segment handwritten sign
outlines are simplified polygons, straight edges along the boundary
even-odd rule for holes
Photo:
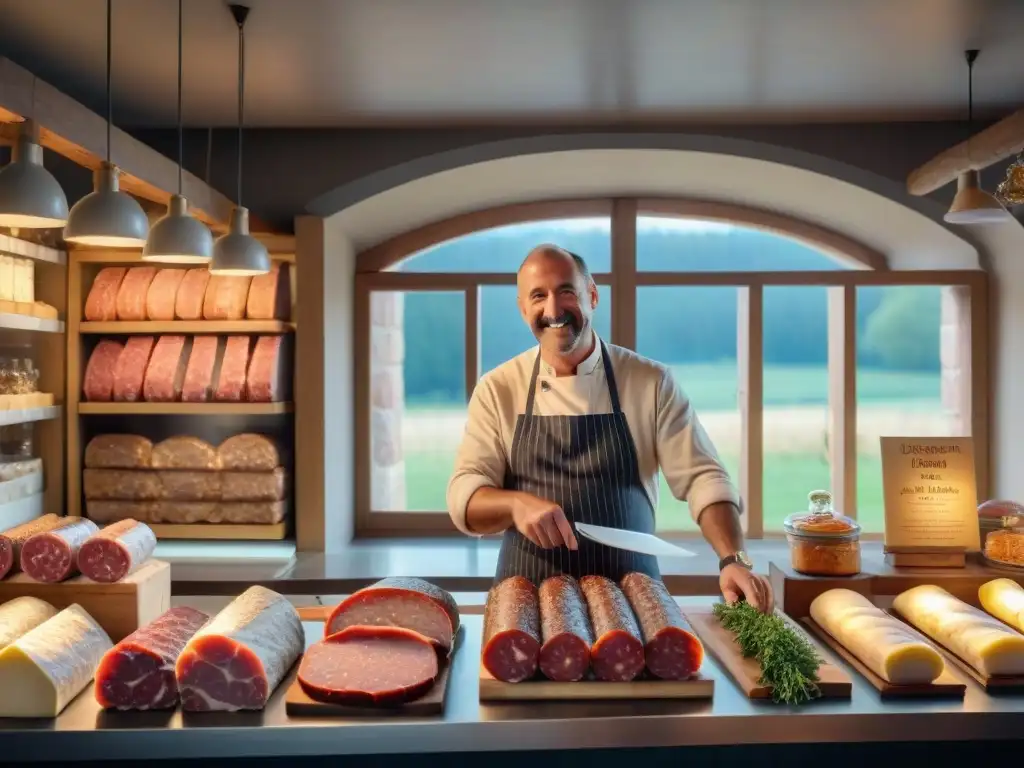
[[[885,513],[885,545],[887,549],[914,548],[961,548],[976,552],[980,547],[973,439],[964,437],[948,438],[881,437],[882,465]]]

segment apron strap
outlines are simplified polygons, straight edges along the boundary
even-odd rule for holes
[[[621,413],[621,408],[617,384],[606,346],[603,340],[599,339],[601,350],[602,362],[606,376],[606,381],[612,406],[613,413],[617,414]],[[541,357],[539,348],[532,371],[525,410],[525,416],[532,416],[534,407],[536,391],[536,384],[539,374]]]
[[[541,358],[539,349],[536,357],[534,366],[532,371],[525,411],[525,416],[531,416],[533,412],[536,389],[536,384],[539,372]]]

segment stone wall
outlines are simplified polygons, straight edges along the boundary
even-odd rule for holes
[[[404,342],[403,319],[404,295],[399,292],[376,292],[371,295],[371,481],[371,506],[374,511],[405,511],[407,507],[404,454],[402,439],[402,424],[404,409]]]

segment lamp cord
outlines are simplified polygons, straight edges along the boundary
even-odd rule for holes
[[[183,0],[178,0],[178,68],[177,99],[178,163],[178,195],[183,196],[183,135],[182,112],[183,52]]]
[[[239,35],[238,64],[238,115],[237,138],[237,194],[236,199],[238,207],[242,207],[242,201],[243,133],[242,129],[244,110],[244,85],[245,71],[244,48],[244,20],[238,22]]]
[[[106,19],[106,80],[107,114],[106,139],[107,147],[107,163],[110,164],[112,155],[111,151],[112,119],[113,112],[112,107],[112,88],[111,84],[112,80],[111,76],[112,72],[112,0],[107,0]]]

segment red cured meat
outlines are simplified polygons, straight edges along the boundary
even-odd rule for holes
[[[349,596],[334,609],[325,625],[325,638],[349,626],[395,626],[415,631],[431,640],[441,651],[450,652],[460,623],[457,605],[453,597],[446,591],[421,579],[409,577],[388,577]]]
[[[251,276],[212,275],[207,288],[203,308],[203,319],[221,321],[240,320],[245,317],[247,299],[252,278]]]
[[[133,519],[124,519],[107,527],[90,537],[81,547],[78,553],[78,568],[82,574],[93,581],[103,583],[113,583],[121,580],[135,571],[153,555],[157,541],[154,532],[146,525]]]
[[[221,361],[219,374],[214,394],[214,400],[224,402],[238,402],[244,400],[246,379],[250,356],[251,340],[249,336],[230,336],[227,340]]]
[[[148,289],[146,304],[146,313],[149,320],[158,321],[172,321],[175,317],[175,308],[178,290],[187,270],[178,268],[163,268],[158,271]]]
[[[252,277],[246,307],[246,315],[249,319],[272,320],[288,320],[291,316],[291,294],[290,265],[275,263],[269,273]]]
[[[174,402],[180,399],[188,356],[186,336],[172,335],[160,336],[145,372],[145,379],[143,387],[143,397],[148,402]]]
[[[113,395],[115,379],[115,367],[125,347],[119,342],[109,339],[104,339],[99,342],[90,355],[83,379],[83,396],[86,401],[110,401]]]
[[[97,668],[94,687],[95,697],[100,706],[106,709],[131,710],[168,709],[177,705],[179,697],[174,669],[178,657],[190,639],[210,619],[207,614],[187,606],[179,606],[171,609],[150,623],[130,634],[104,655]]]
[[[122,281],[118,290],[116,303],[118,320],[133,321],[146,321],[146,305],[149,288],[157,273],[157,268],[148,266],[130,268]]]
[[[651,674],[661,679],[674,680],[687,679],[697,672],[703,662],[704,650],[698,638],[689,630],[678,605],[669,593],[663,582],[640,572],[628,573],[622,580],[621,587],[638,620],[645,646],[646,667]]]
[[[633,680],[643,671],[645,664],[644,648],[638,623],[628,602],[620,589],[614,582],[603,576],[590,575],[580,578],[579,585],[584,597],[594,634],[595,641],[591,648],[591,664],[596,677],[600,680],[612,682],[627,682]]]
[[[98,531],[97,525],[89,519],[78,517],[64,517],[54,528],[33,535],[26,540],[21,549],[20,560],[21,569],[30,577],[39,582],[52,583],[61,582],[77,573],[77,555],[83,543],[92,535]]]
[[[93,282],[86,300],[83,314],[85,321],[96,321],[105,322],[117,320],[117,297],[120,286],[127,271],[126,267],[105,267],[98,272]]]
[[[590,649],[594,641],[586,606],[578,584],[571,576],[563,574],[546,579],[538,589],[542,643],[539,656],[539,666],[543,674],[552,681],[573,682],[584,678],[590,666]]]
[[[246,386],[246,394],[248,402],[278,402],[289,398],[290,393],[288,387],[290,375],[284,360],[282,335],[258,337],[248,368]]]
[[[175,302],[175,316],[181,320],[197,320],[202,319],[205,296],[207,288],[211,275],[207,267],[189,269],[183,279],[178,289]]]
[[[540,647],[540,623],[537,588],[529,580],[521,576],[513,576],[502,581],[490,589],[485,608],[482,659],[483,666],[494,678],[505,682],[516,683],[532,678],[537,672]]]
[[[196,336],[193,340],[181,392],[181,400],[185,402],[206,402],[211,399],[213,392],[213,383],[216,379],[215,367],[221,352],[221,338],[212,336]]]
[[[124,402],[134,402],[142,399],[144,381],[146,372],[154,346],[155,338],[151,336],[132,336],[126,343],[114,366],[113,381],[113,400]]]
[[[419,698],[433,686],[439,673],[438,659],[433,645],[419,633],[398,627],[368,626],[352,626],[313,644],[304,654],[298,670],[298,679],[301,689],[312,699],[326,703],[380,706],[393,706]]]
[[[0,580],[10,573],[17,573],[20,569],[20,557],[21,549],[25,541],[34,534],[54,529],[59,523],[61,518],[55,514],[49,513],[28,522],[5,531],[0,536]]]

